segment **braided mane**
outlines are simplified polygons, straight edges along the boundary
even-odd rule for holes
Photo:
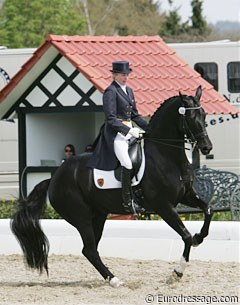
[[[149,122],[149,125],[148,130],[149,130],[154,127],[154,126],[158,121],[159,123],[159,118],[161,114],[161,112],[163,109],[164,107],[164,109],[172,103],[174,103],[175,100],[179,98],[179,94],[178,96],[174,96],[169,98],[162,103],[156,110],[152,116]]]

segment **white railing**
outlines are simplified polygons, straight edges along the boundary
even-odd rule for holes
[[[144,221],[122,220],[107,220],[102,239],[99,245],[99,251],[101,256],[148,260],[157,259],[168,261],[178,261],[183,251],[183,243],[179,235],[173,231],[164,221]],[[209,235],[200,246],[191,249],[190,259],[195,260],[227,262],[239,262],[239,242],[240,222],[222,221],[213,221],[210,226],[210,230]],[[82,243],[79,234],[76,229],[63,220],[42,220],[42,227],[50,242],[50,254],[75,255],[81,255]],[[9,224],[9,219],[2,219],[0,222],[0,254],[8,255],[13,254],[21,254],[20,246],[11,232]],[[202,225],[202,221],[184,221],[185,225],[192,234],[200,231]]]

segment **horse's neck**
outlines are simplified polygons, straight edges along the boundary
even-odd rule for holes
[[[150,122],[150,127],[148,133],[149,138],[153,138],[166,139],[175,140],[179,139],[180,141],[183,137],[183,134],[180,134],[179,129],[181,122],[180,123],[181,118],[178,113],[178,105],[173,105],[169,104],[171,105],[161,106],[161,108],[157,111],[160,113],[157,113],[153,123],[151,124]]]
[[[167,105],[162,108],[155,118],[151,126],[150,122],[150,127],[146,137],[145,144],[145,151],[147,155],[156,154],[156,160],[158,154],[165,157],[170,162],[180,163],[183,159],[185,155],[184,148],[184,134],[180,132],[179,125],[180,127],[182,117],[179,117],[178,110],[179,104],[171,105]]]

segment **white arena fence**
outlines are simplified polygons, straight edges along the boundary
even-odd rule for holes
[[[102,257],[117,257],[121,258],[149,260],[156,259],[168,261],[175,261],[180,259],[184,245],[179,235],[174,231],[163,221],[133,220],[107,220],[105,226],[103,236],[99,245],[99,252]],[[240,249],[239,244],[240,226],[240,222],[224,221],[213,221],[210,225],[210,230],[208,236],[200,246],[191,249],[190,260],[197,260],[223,262],[240,262]],[[50,254],[63,255],[82,255],[82,242],[80,236],[75,228],[63,220],[52,220],[46,219],[41,221],[42,227],[50,242]],[[0,222],[0,255],[22,254],[21,249],[10,229],[10,219],[2,219]],[[199,232],[203,223],[202,221],[184,221],[185,225],[192,234]]]

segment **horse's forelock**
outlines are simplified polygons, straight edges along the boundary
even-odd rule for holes
[[[183,96],[182,95],[182,100],[184,104],[184,107],[188,108],[195,107],[198,105],[200,105],[200,102],[197,100],[196,100],[194,96],[190,96],[187,95]]]

